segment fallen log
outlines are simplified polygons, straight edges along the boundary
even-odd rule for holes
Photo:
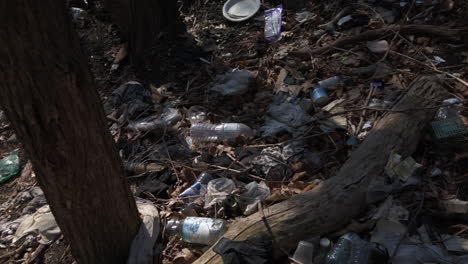
[[[451,41],[459,41],[465,39],[462,37],[468,35],[468,28],[455,29],[443,26],[425,25],[409,24],[411,25],[390,25],[380,29],[370,30],[359,34],[341,38],[327,46],[314,49],[311,50],[308,46],[290,53],[294,56],[305,57],[309,55],[320,54],[324,54],[334,50],[334,48],[342,48],[350,45],[354,45],[360,42],[376,40],[385,36],[385,35],[398,32],[403,35],[408,34],[433,36]]]
[[[386,197],[387,193],[380,191],[386,189],[383,172],[391,151],[395,151],[405,157],[411,155],[416,148],[423,128],[433,117],[435,108],[408,112],[394,112],[388,113],[378,122],[358,149],[354,151],[335,177],[325,181],[313,190],[294,197],[265,209],[264,213],[275,237],[280,247],[289,251],[294,248],[300,240],[314,236],[327,234],[340,229],[348,224],[354,218],[363,213],[370,204]],[[446,92],[436,77],[421,77],[412,82],[406,93],[394,106],[392,110],[431,107],[441,100]],[[265,236],[269,234],[262,219],[263,213],[257,213],[234,222],[224,236],[232,240],[243,240],[254,237]],[[201,256],[195,263],[222,263],[222,258],[210,249]]]

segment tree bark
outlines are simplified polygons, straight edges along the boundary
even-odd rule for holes
[[[128,39],[130,55],[133,66],[137,69],[144,70],[151,65],[146,65],[148,62],[148,56],[151,55],[151,50],[157,42],[159,35],[162,31],[166,31],[168,38],[174,38],[175,26],[178,20],[177,0],[106,0],[106,5],[112,14],[114,22]]]
[[[32,1],[24,1],[5,0],[0,3],[0,103],[32,163],[39,183],[44,192],[52,211],[63,234],[70,244],[72,253],[79,263],[125,263],[133,239],[138,230],[140,221],[136,206],[124,175],[122,163],[108,129],[101,102],[87,64],[71,22],[69,11],[65,6],[65,1],[52,0]]]
[[[426,110],[403,113],[389,113],[381,119],[358,149],[352,153],[349,159],[342,167],[335,177],[325,181],[313,190],[272,206],[264,210],[268,222],[276,239],[282,248],[289,250],[294,249],[299,241],[309,237],[326,234],[338,230],[346,225],[354,218],[364,212],[368,205],[385,198],[389,194],[384,191],[388,189],[383,176],[384,168],[391,152],[395,151],[405,157],[413,153],[418,143],[421,132],[426,124],[433,116],[435,109],[426,109]],[[424,77],[414,81],[406,94],[395,106],[394,110],[432,106],[442,98],[444,89],[435,78]],[[233,240],[243,240],[258,236],[267,236],[268,232],[262,220],[263,213],[260,212],[235,222],[224,236]],[[195,264],[208,263],[222,263],[222,259],[210,249],[195,262]]]

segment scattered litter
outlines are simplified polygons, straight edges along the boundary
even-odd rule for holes
[[[190,243],[208,245],[212,245],[225,233],[227,229],[227,225],[225,221],[221,219],[215,219],[200,217],[188,217],[183,220],[171,220],[167,222],[166,228],[166,232],[168,236],[179,235],[183,241]]]
[[[223,16],[227,19],[234,22],[239,22],[247,20],[255,15],[258,11],[260,7],[260,0],[227,0],[223,6]]]
[[[252,72],[241,70],[236,71],[228,72],[222,75],[217,75],[215,79],[215,84],[209,89],[219,93],[225,96],[240,95],[248,91],[250,81],[253,76]]]
[[[38,235],[39,237],[38,242],[42,244],[49,245],[57,239],[61,233],[59,228],[51,211],[48,205],[45,205],[37,210],[37,212],[25,218],[17,228],[13,242],[14,243],[30,234]]]
[[[14,177],[18,175],[20,171],[20,165],[19,158],[16,152],[12,152],[11,154],[7,156],[0,160],[0,184],[5,182]]]
[[[265,11],[265,26],[264,35],[266,40],[270,42],[274,42],[278,40],[279,39],[281,35],[282,13],[283,8],[282,5],[280,5],[276,7]]]
[[[389,48],[389,45],[387,41],[385,40],[382,40],[378,41],[369,41],[367,42],[367,46],[370,51],[374,53],[382,53],[386,52]]]

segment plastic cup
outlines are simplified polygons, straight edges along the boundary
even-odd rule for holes
[[[313,262],[314,246],[312,243],[305,241],[300,241],[293,256],[290,259],[297,263],[302,264],[310,264]]]
[[[314,103],[318,105],[322,105],[326,104],[329,100],[326,90],[320,87],[316,87],[312,92],[312,98]]]

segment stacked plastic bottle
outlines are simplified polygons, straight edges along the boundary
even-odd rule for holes
[[[171,220],[167,222],[166,229],[166,234],[170,236],[178,234],[184,242],[198,244],[208,245],[212,245],[226,232],[227,228],[226,221],[220,219],[216,219],[201,217],[188,217],[182,220]]]

